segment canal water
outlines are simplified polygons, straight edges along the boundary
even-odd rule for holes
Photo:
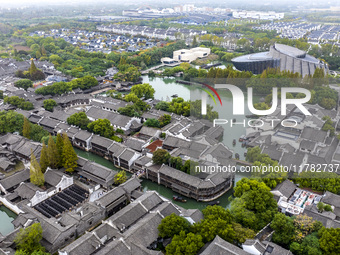
[[[143,191],[152,190],[156,191],[164,197],[170,200],[172,200],[173,195],[180,195],[170,189],[149,180],[142,179],[142,185]],[[114,170],[120,171],[112,162],[90,152],[83,151],[76,148],[74,148],[76,153],[80,156],[88,159],[99,164]],[[185,198],[188,202],[184,203],[176,201],[171,201],[186,209],[203,209],[209,204],[204,202],[197,202],[196,200],[189,198]],[[231,197],[233,191],[231,189],[226,193],[222,196],[216,200],[220,201],[220,205],[226,208],[230,208],[230,202],[229,197]],[[249,173],[242,173],[238,172],[235,176],[235,181],[234,185],[240,180],[244,177],[249,177]],[[132,176],[128,171],[126,176]]]
[[[236,154],[237,152],[240,156],[240,159],[245,159],[244,154],[246,150],[238,140],[239,137],[246,134],[246,128],[242,125],[235,125],[231,128],[230,124],[234,119],[238,123],[242,123],[246,117],[242,115],[238,116],[233,115],[233,101],[231,92],[226,90],[218,90],[222,103],[222,107],[219,103],[218,99],[216,97],[216,106],[213,99],[208,96],[207,99],[208,104],[212,105],[219,114],[219,118],[227,120],[228,124],[222,126],[224,129],[223,144],[225,145]],[[186,100],[196,100],[201,98],[202,93],[207,93],[202,90],[200,86],[186,85],[175,83],[178,78],[172,77],[167,78],[157,77],[149,77],[145,74],[143,77],[143,83],[149,83],[155,90],[155,98],[160,100],[171,101],[172,99],[171,95],[176,94]],[[245,94],[245,101],[244,103],[245,115],[249,115],[251,114],[246,104],[247,100],[246,93]],[[259,102],[260,96],[254,95],[254,102]],[[236,139],[236,145],[233,145],[233,140]]]
[[[142,75],[143,83],[149,83],[155,90],[155,98],[160,100],[171,101],[172,99],[171,95],[176,94],[186,100],[201,98],[201,93],[206,93],[198,86],[194,86],[179,84],[175,81],[182,78],[169,77],[165,78],[161,77],[148,77],[148,75]],[[229,125],[224,125],[224,136],[222,142],[235,153],[240,154],[240,159],[244,159],[244,152],[247,150],[240,145],[242,144],[238,142],[238,138],[246,133],[246,128],[240,125],[231,128]],[[223,102],[223,106],[215,105],[212,99],[208,96],[208,104],[212,105],[219,114],[219,119],[226,119],[231,122],[235,118],[237,122],[241,122],[244,117],[243,116],[235,117],[232,112],[232,94],[228,91],[222,90],[218,92]],[[173,195],[180,195],[170,189],[156,183],[143,179],[142,184],[143,190],[155,190],[164,197],[172,200]],[[74,149],[78,155],[115,170],[120,170],[115,167],[113,163],[103,158],[88,152],[85,152],[78,149]],[[198,202],[194,199],[186,198],[188,202],[184,203],[173,201],[173,202],[186,209],[204,209],[208,203],[202,202]],[[230,207],[230,199],[232,196],[232,189],[216,200],[220,201],[220,205],[226,208]],[[242,177],[249,177],[249,174],[245,173],[236,173],[234,186]],[[234,147],[232,143],[235,138],[237,142]],[[259,97],[254,96],[254,101],[257,102]],[[251,114],[247,111],[248,108],[245,106],[246,114]],[[132,174],[126,173],[130,176]]]
[[[12,223],[11,222],[15,219],[17,215],[5,206],[1,205],[0,208],[0,233],[4,236],[8,234],[15,229]]]

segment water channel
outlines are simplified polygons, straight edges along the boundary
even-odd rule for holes
[[[150,78],[146,75],[143,75],[143,83],[149,83],[155,88],[155,98],[161,100],[172,100],[171,95],[177,94],[186,100],[192,98],[199,99],[202,92],[200,87],[179,84],[175,82],[177,78],[159,78],[161,77]],[[245,133],[245,128],[239,125],[231,128],[230,125],[224,125],[224,133],[223,142],[227,147],[240,155],[240,159],[244,159],[244,154],[245,150],[238,141],[238,138]],[[218,92],[222,99],[223,107],[214,104],[213,100],[208,96],[208,103],[214,106],[214,110],[218,111],[219,115],[219,118],[230,121],[235,118],[237,122],[241,121],[244,117],[236,117],[232,113],[232,96],[230,92],[226,91],[218,91]],[[11,222],[16,216],[16,214],[4,206],[0,206],[0,233],[3,235],[10,233],[14,228]],[[143,180],[142,185],[144,191],[149,190],[155,190],[163,196],[171,200],[173,195],[177,195],[172,190],[147,180]],[[76,149],[78,155],[98,163],[111,169],[119,170],[111,162],[94,154]],[[187,198],[187,203],[183,203],[174,201],[173,202],[186,209],[204,209],[208,203],[198,202],[195,200]],[[229,198],[232,194],[232,190],[230,190],[219,198],[220,205],[226,208],[230,206]],[[243,173],[236,173],[235,179],[235,183],[248,175]],[[233,139],[237,140],[236,146],[232,145]]]
[[[199,87],[180,84],[175,82],[177,78],[164,78],[158,77],[150,78],[146,75],[142,76],[144,83],[148,83],[154,87],[155,91],[155,97],[156,99],[168,101],[172,99],[170,95],[177,94],[185,100],[189,100],[191,96],[195,98],[200,98],[200,94],[202,91]],[[245,134],[245,128],[241,126],[231,127],[225,124],[224,129],[225,129],[224,133],[223,142],[227,147],[240,155],[240,159],[244,159],[244,154],[245,150],[238,141],[240,136]],[[228,91],[218,91],[223,103],[223,107],[219,106],[215,106],[213,100],[208,97],[208,103],[214,106],[214,110],[218,111],[220,118],[231,120],[231,119],[236,118],[236,121],[241,121],[243,117],[234,117],[232,113],[232,94]],[[178,195],[170,189],[156,183],[143,179],[142,184],[143,190],[155,190],[163,196],[171,200],[173,195]],[[88,152],[86,152],[76,149],[78,155],[96,162],[112,169],[118,170],[113,164],[113,163],[103,158]],[[186,198],[188,203],[184,203],[173,201],[173,202],[186,209],[193,209],[195,208],[202,209],[206,207],[208,203],[198,202],[194,199]],[[226,208],[230,206],[230,202],[229,198],[232,194],[232,190],[230,190],[219,198],[220,205]],[[245,173],[236,173],[235,178],[235,183],[244,177],[250,176]],[[233,139],[237,140],[236,146],[232,145]],[[253,99],[258,101],[258,97]]]
[[[15,229],[12,223],[11,222],[15,219],[17,215],[5,206],[1,205],[0,208],[0,234],[2,234],[4,236],[8,234]]]

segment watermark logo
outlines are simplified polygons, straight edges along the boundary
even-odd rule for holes
[[[292,104],[296,106],[304,115],[312,115],[303,104],[308,102],[311,98],[311,94],[309,90],[303,88],[295,87],[282,87],[281,90],[281,115],[286,115],[287,111],[286,110],[288,104]],[[244,115],[245,113],[244,105],[245,99],[243,91],[235,85],[225,84],[216,84],[214,88],[206,84],[202,84],[208,88],[216,95],[220,102],[222,107],[222,102],[220,97],[216,90],[217,89],[228,89],[232,93],[233,101],[233,115]],[[270,109],[266,110],[258,110],[254,108],[253,103],[253,88],[248,87],[247,91],[248,95],[247,100],[248,109],[252,114],[260,116],[267,115],[274,113],[277,108],[278,102],[278,88],[274,87],[272,91],[272,104]],[[202,89],[208,94],[203,93],[201,97],[201,114],[206,116],[207,112],[207,94],[214,100],[216,106],[216,101],[214,97],[209,90]],[[301,93],[307,95],[303,98],[288,99],[287,96],[288,93]]]

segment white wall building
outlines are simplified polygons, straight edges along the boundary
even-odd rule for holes
[[[197,48],[188,49],[184,49],[178,50],[173,52],[173,58],[175,61],[182,62],[189,62],[189,63],[199,58],[207,57],[211,52],[210,48],[196,47]]]

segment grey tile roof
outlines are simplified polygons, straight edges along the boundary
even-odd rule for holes
[[[292,182],[288,180],[286,180],[276,186],[273,190],[274,191],[278,191],[284,196],[288,199],[294,192],[296,190],[297,186]]]
[[[147,144],[144,142],[146,141],[144,141],[130,137],[130,138],[127,139],[124,143],[127,147],[141,152],[142,150],[143,145]]]
[[[118,172],[111,169],[110,169],[94,162],[89,162],[82,167],[82,174],[88,174],[85,176],[97,177],[107,182],[113,180],[115,174]]]
[[[92,135],[93,134],[89,132],[84,130],[81,130],[75,134],[74,138],[78,139],[82,141],[87,141]]]
[[[301,138],[308,140],[309,140],[317,142],[324,142],[327,135],[327,132],[325,131],[319,130],[309,127],[305,127],[302,132],[301,134]]]
[[[64,174],[61,172],[57,170],[51,169],[47,169],[47,170],[44,174],[46,184],[47,183],[54,187],[61,181],[62,177]]]
[[[246,252],[240,248],[224,240],[218,236],[216,236],[212,242],[206,247],[202,248],[203,251],[198,254],[203,255],[250,255],[250,253]]]
[[[108,149],[114,142],[113,140],[103,137],[102,137],[98,135],[94,135],[91,140],[91,144],[94,144],[99,146],[104,147]]]
[[[27,169],[17,172],[1,180],[0,179],[0,184],[7,190],[21,183],[22,182],[28,181],[30,178],[30,171],[27,167]]]
[[[105,208],[105,207],[109,205],[116,200],[123,196],[125,196],[126,193],[124,189],[120,187],[118,187],[111,190],[95,202],[99,205],[100,205]]]

